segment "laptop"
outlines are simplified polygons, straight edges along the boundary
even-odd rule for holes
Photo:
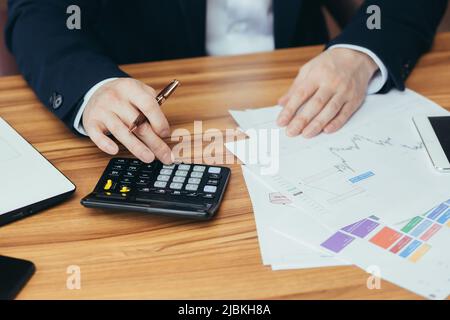
[[[70,197],[74,192],[76,188],[74,184],[57,169],[12,128],[6,121],[0,118],[0,226],[31,215],[49,207],[59,203]]]

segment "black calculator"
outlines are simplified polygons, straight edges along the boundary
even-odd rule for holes
[[[225,167],[194,164],[179,164],[165,165],[158,161],[147,164],[136,159],[114,158],[109,163],[93,192],[81,200],[81,204],[87,207],[135,211],[187,218],[200,219],[211,219],[218,210],[224,195],[230,176],[230,169]]]

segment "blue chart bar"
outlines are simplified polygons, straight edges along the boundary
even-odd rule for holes
[[[367,172],[357,176],[350,179],[348,180],[352,183],[356,183],[360,181],[364,180],[375,175],[374,174],[372,171],[368,171],[370,172]]]
[[[444,203],[434,209],[428,216],[428,218],[434,220],[443,212],[448,208],[448,207],[449,206]]]
[[[421,244],[421,242],[417,240],[414,240],[407,248],[400,253],[400,256],[404,258],[408,257],[411,253],[415,251]]]

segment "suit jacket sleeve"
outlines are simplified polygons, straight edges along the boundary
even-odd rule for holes
[[[96,39],[92,28],[97,13],[100,8],[101,1],[93,0],[76,1],[72,0],[8,0],[8,19],[6,31],[6,44],[15,56],[21,72],[26,80],[33,89],[42,103],[61,119],[73,130],[73,119],[84,95],[90,88],[100,81],[107,78],[127,76],[106,54]],[[77,4],[81,10],[81,30],[70,30],[65,23],[70,15],[66,13],[68,5]]]
[[[370,0],[365,2],[356,15],[339,36],[330,42],[327,47],[337,44],[351,44],[367,48],[376,54],[387,67],[389,74],[389,79],[382,91],[386,92],[395,87],[400,90],[404,90],[405,82],[421,55],[428,51],[431,47],[437,27],[446,9],[447,0]],[[367,19],[371,16],[367,12],[367,8],[372,5],[377,5],[381,10],[381,29],[370,30],[367,26]]]

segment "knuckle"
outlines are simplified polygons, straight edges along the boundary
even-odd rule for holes
[[[159,142],[155,144],[154,148],[152,148],[154,152],[155,153],[159,155],[165,154],[167,151],[167,147],[164,142]]]
[[[294,125],[298,126],[296,127],[301,127],[305,126],[308,121],[307,117],[303,115],[299,115],[301,116],[297,116],[294,120]]]
[[[314,107],[322,107],[326,102],[326,100],[324,96],[320,95],[319,95],[315,97],[312,102]]]
[[[329,107],[332,112],[336,112],[339,111],[339,110],[341,106],[335,101],[331,101],[329,104]]]
[[[324,127],[325,124],[323,120],[322,120],[316,119],[318,120],[314,120],[311,124],[312,127],[315,128],[320,128]]]

